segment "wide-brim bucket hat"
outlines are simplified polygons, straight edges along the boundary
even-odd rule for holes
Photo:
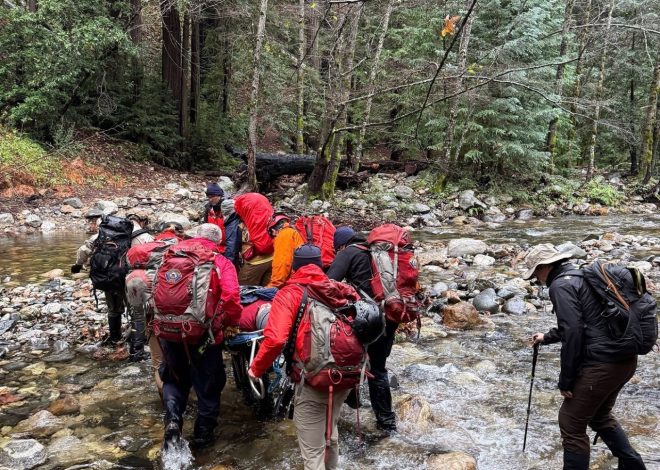
[[[537,245],[530,249],[524,259],[524,261],[528,269],[522,277],[525,279],[529,279],[533,276],[535,271],[538,266],[552,264],[561,260],[570,259],[572,256],[570,252],[560,252],[551,244],[545,243]]]

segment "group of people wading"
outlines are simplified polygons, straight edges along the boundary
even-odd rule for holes
[[[194,388],[198,402],[191,445],[199,449],[213,444],[220,411],[220,398],[227,379],[222,354],[245,333],[255,346],[243,371],[232,361],[236,381],[244,374],[256,389],[283,372],[295,387],[291,397],[298,442],[306,469],[335,469],[338,461],[338,420],[342,404],[360,408],[359,386],[366,380],[377,427],[388,435],[397,429],[386,365],[399,324],[418,321],[424,301],[418,282],[419,271],[409,231],[391,223],[374,228],[365,238],[349,226],[335,227],[329,219],[319,215],[299,217],[295,222],[288,214],[275,212],[266,197],[255,192],[228,198],[216,183],[206,186],[207,201],[201,226],[185,232],[180,224],[166,221],[150,231],[148,215],[139,210],[122,218],[91,211],[87,215],[92,236],[79,250],[72,272],[77,273],[88,264],[93,288],[105,292],[109,333],[105,342],[111,346],[123,341],[121,319],[125,310],[130,311],[129,361],[147,360],[146,342],[156,371],[155,380],[165,410],[164,448],[180,441],[190,388]],[[601,336],[591,334],[593,328],[603,328],[601,315],[593,314],[600,299],[574,273],[565,256],[550,250],[530,251],[526,259],[530,274],[551,287],[550,295],[557,312],[559,328],[533,337],[533,342],[562,342],[562,370],[559,387],[566,400],[559,417],[565,452],[565,469],[588,469],[589,447],[585,428],[590,424],[619,459],[621,469],[641,469],[645,466],[610,413],[618,392],[634,373],[637,354],[621,357],[600,348],[598,358],[579,353],[592,343],[604,341]],[[599,395],[585,382],[585,376],[605,380]]]

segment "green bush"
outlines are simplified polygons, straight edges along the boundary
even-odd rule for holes
[[[0,172],[3,176],[0,182],[0,188],[9,187],[17,184],[38,185],[46,185],[59,184],[64,182],[62,167],[60,161],[56,158],[48,155],[45,149],[30,139],[15,132],[0,128]]]
[[[601,176],[597,176],[589,181],[583,188],[581,192],[584,196],[588,198],[593,202],[599,203],[608,206],[614,206],[623,198],[623,194],[610,184],[604,181]]]

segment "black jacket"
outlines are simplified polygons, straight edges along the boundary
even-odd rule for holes
[[[220,203],[214,206],[207,202],[204,208],[203,221],[204,223],[208,223],[209,212],[210,213],[212,209],[213,211],[216,215],[221,215],[221,205]]]
[[[233,213],[225,219],[225,249],[224,256],[232,262],[237,268],[238,266],[242,239],[241,234],[241,230],[239,226],[241,221],[237,213]]]
[[[371,262],[371,256],[366,245],[366,239],[359,237],[354,237],[350,245],[338,252],[326,275],[331,279],[338,281],[345,280],[359,291],[362,290],[371,297],[373,297],[373,292],[371,286],[371,281],[373,277]]]
[[[545,335],[543,343],[548,344],[561,341],[561,368],[558,386],[560,390],[570,391],[582,368],[591,364],[602,362],[617,362],[629,359],[629,357],[622,357],[614,352],[613,340],[608,333],[607,319],[602,317],[603,307],[602,301],[585,281],[580,271],[574,265],[567,263],[556,267],[550,272],[547,282],[549,293],[557,319],[558,327],[552,329]]]

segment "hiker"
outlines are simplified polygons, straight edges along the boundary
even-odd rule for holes
[[[352,287],[329,279],[322,271],[321,251],[318,247],[311,245],[304,245],[297,249],[292,264],[293,274],[275,296],[264,333],[264,339],[248,373],[253,380],[265,373],[284,348],[296,327],[301,323],[297,320],[299,309],[304,309],[308,299],[313,299],[333,308],[338,308],[358,299],[358,295]],[[308,380],[301,382],[301,372],[294,364],[291,377],[297,383],[294,401],[294,419],[305,470],[335,469],[338,462],[338,433],[337,424],[341,406],[350,390],[338,390],[333,393],[330,424],[326,422],[330,393],[320,391],[310,385]],[[326,427],[330,432],[328,439],[330,446],[326,451]],[[298,345],[299,341],[295,340],[296,352],[299,358]]]
[[[225,194],[223,189],[216,183],[209,183],[205,191],[208,201],[204,208],[204,212],[202,221],[205,223],[211,223],[216,225],[222,230],[222,239],[220,247],[224,250],[225,229],[224,218],[221,209],[221,204],[224,199]]]
[[[175,239],[178,241],[181,241],[187,238],[181,224],[177,222],[161,222],[157,227],[158,233],[154,236],[154,240]]]
[[[225,228],[225,236],[226,238],[224,244],[225,248],[224,255],[237,269],[239,266],[239,257],[241,245],[241,230],[239,226],[241,220],[234,210],[234,199],[224,199],[221,204],[221,210],[224,218]]]
[[[125,221],[124,225],[132,227],[132,234],[126,236],[131,239],[129,246],[135,246],[152,241],[153,237],[136,221],[107,216],[102,219],[101,225],[95,234],[90,237],[78,250],[76,262],[71,268],[71,273],[79,273],[84,266],[88,265],[90,269],[90,276],[94,286],[95,278],[95,273],[94,257],[100,248],[96,242],[100,232],[106,221]],[[109,335],[105,342],[109,345],[114,345],[122,339],[121,326],[121,316],[124,312],[125,306],[124,278],[114,280],[113,284],[103,289],[106,301],[109,331]],[[90,228],[98,221],[98,211],[91,209],[86,216],[87,220],[94,219],[88,223]],[[107,241],[111,244],[117,245],[110,236]],[[119,259],[124,256],[125,252],[116,254]],[[107,273],[99,273],[103,276]],[[110,230],[111,234],[116,232]]]
[[[194,425],[194,436],[191,443],[194,447],[201,448],[212,444],[219,414],[221,392],[225,386],[226,376],[222,358],[221,345],[224,339],[232,337],[237,333],[241,312],[237,275],[234,266],[216,251],[221,239],[221,230],[217,225],[208,223],[198,227],[196,237],[179,243],[173,249],[166,252],[157,274],[153,297],[155,311],[154,332],[159,338],[164,358],[159,371],[163,384],[163,399],[165,411],[164,447],[180,439],[190,388],[194,387],[197,398],[197,415]],[[204,318],[204,324],[198,321],[194,311],[198,304],[204,305],[200,312]],[[193,258],[210,260],[211,268],[202,263],[192,266]],[[186,287],[191,281],[199,288],[191,290]]]
[[[338,281],[344,281],[351,285],[360,293],[365,293],[373,299],[374,293],[370,284],[373,277],[371,257],[365,238],[355,232],[351,226],[344,226],[336,229],[334,236],[334,248],[337,254],[327,273],[328,278]],[[369,394],[372,408],[375,414],[378,428],[387,432],[396,431],[396,416],[392,409],[392,399],[386,361],[391,352],[398,324],[387,319],[385,331],[379,339],[368,346],[371,376],[368,380]],[[360,407],[358,394],[353,390],[347,400],[347,404],[353,408]]]
[[[275,213],[269,223],[267,228],[269,236],[273,239],[274,252],[273,250],[272,272],[270,281],[267,286],[279,288],[288,280],[291,274],[294,252],[299,246],[303,245],[304,241],[298,231],[290,225],[290,218],[286,215],[282,213]]]
[[[564,470],[585,470],[589,469],[590,453],[590,444],[586,429],[591,427],[619,460],[619,469],[646,469],[640,455],[632,448],[624,431],[611,412],[620,390],[634,375],[637,364],[636,354],[626,356],[617,353],[615,341],[608,336],[607,318],[602,316],[603,308],[601,300],[586,282],[576,266],[567,261],[571,258],[570,253],[560,252],[550,244],[541,244],[532,248],[525,257],[524,261],[528,269],[522,278],[527,279],[534,277],[541,283],[549,287],[549,294],[557,319],[558,326],[545,333],[535,333],[532,337],[532,343],[550,344],[562,341],[558,387],[564,399],[559,411],[559,425],[562,437]],[[594,354],[594,346],[598,346],[599,354]]]

